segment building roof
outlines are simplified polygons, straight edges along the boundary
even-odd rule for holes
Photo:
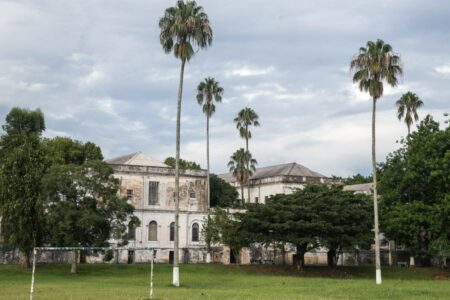
[[[373,183],[365,183],[361,184],[357,184],[349,185],[345,185],[343,188],[344,191],[351,191],[358,192],[371,193],[371,192],[373,188]]]
[[[294,162],[292,163],[288,163],[265,167],[257,168],[253,175],[250,179],[258,179],[271,177],[284,176],[312,177],[325,178],[327,177],[317,172],[313,171],[306,167],[300,164]],[[226,173],[218,175],[223,179],[228,182],[234,181],[234,178],[231,173]]]
[[[165,167],[167,168],[168,166],[161,162],[141,152],[136,152],[130,154],[110,159],[104,161],[109,164],[120,165],[127,165],[144,166],[161,167]]]

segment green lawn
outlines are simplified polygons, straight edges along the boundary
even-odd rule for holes
[[[253,266],[197,265],[182,265],[180,270],[182,286],[178,288],[171,287],[171,265],[155,265],[155,299],[360,299],[450,299],[450,288],[449,273],[436,269],[383,268],[383,286],[376,286],[373,277],[374,270],[368,267],[338,268],[334,270],[319,267],[309,268],[300,275],[294,270],[281,267]],[[150,265],[138,264],[134,265],[80,265],[79,274],[73,275],[69,273],[70,265],[43,265],[37,267],[35,299],[143,299],[148,298]],[[28,299],[30,286],[30,271],[17,266],[0,265],[0,299]]]

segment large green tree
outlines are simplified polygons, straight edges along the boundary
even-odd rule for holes
[[[398,82],[398,76],[402,75],[403,71],[401,66],[400,57],[394,53],[391,46],[379,38],[376,42],[368,41],[365,47],[361,47],[356,55],[352,59],[350,63],[350,69],[354,71],[353,78],[353,82],[358,84],[360,91],[368,92],[372,99],[372,165],[373,187],[374,215],[375,250],[376,278],[376,283],[381,285],[380,244],[379,231],[378,208],[376,157],[376,106],[377,100],[383,96],[384,88],[384,82],[393,87],[397,86]]]
[[[397,111],[397,116],[400,121],[403,118],[408,130],[408,137],[410,133],[410,128],[413,122],[419,120],[419,117],[417,113],[417,109],[423,107],[423,101],[414,93],[408,91],[408,92],[402,95],[400,99],[396,101]]]
[[[401,148],[389,155],[385,163],[381,164],[380,181],[380,193],[382,197],[382,220],[383,230],[388,238],[395,240],[399,244],[406,246],[413,256],[417,257],[420,264],[429,264],[431,255],[445,256],[450,254],[450,220],[449,216],[450,208],[450,127],[441,130],[438,123],[428,116],[420,124],[415,132],[411,133],[408,138],[403,140]]]
[[[211,174],[210,179],[211,183],[210,188],[211,186],[211,208],[216,206],[221,207],[234,207],[239,205],[239,194],[233,186],[215,174]]]
[[[255,127],[260,126],[258,114],[251,108],[246,107],[239,111],[237,117],[235,117],[234,121],[241,137],[245,139],[246,145],[246,151],[249,152],[249,139],[253,138],[249,127],[253,126]],[[247,190],[248,202],[250,202],[250,177],[248,177],[245,182],[247,185]],[[247,163],[247,169],[250,169],[250,167]],[[242,198],[244,202],[244,197],[242,194]]]
[[[178,0],[175,6],[166,9],[163,17],[159,20],[160,36],[160,42],[165,52],[169,53],[173,51],[175,57],[180,60],[181,64],[178,91],[176,126],[176,154],[175,177],[175,223],[174,246],[173,285],[178,287],[180,283],[179,276],[179,179],[180,138],[181,103],[182,101],[183,81],[185,64],[193,57],[196,52],[194,48],[205,49],[212,44],[213,35],[208,16],[204,11],[202,7],[197,5],[195,1],[185,1]]]
[[[45,215],[47,223],[48,242],[53,245],[58,246],[75,247],[106,246],[110,237],[122,242],[127,242],[127,229],[130,221],[133,225],[138,225],[138,220],[133,215],[134,207],[127,203],[126,199],[118,197],[119,182],[113,175],[113,169],[104,162],[97,160],[92,160],[81,165],[71,164],[54,164],[49,170],[43,180],[43,191],[45,202]],[[78,251],[74,251],[74,258],[72,264],[71,272],[76,273],[78,257]]]
[[[88,161],[93,160],[103,160],[103,156],[100,147],[91,142],[84,143],[80,141],[74,140],[68,137],[57,137],[50,139],[44,139],[44,146],[48,156],[52,164],[75,164],[80,165]]]
[[[197,94],[196,98],[199,105],[202,105],[202,110],[206,117],[206,143],[207,165],[207,184],[206,191],[208,207],[209,208],[211,204],[210,185],[210,169],[209,146],[209,121],[212,116],[215,112],[215,106],[214,101],[219,104],[222,100],[222,97],[224,90],[215,79],[211,77],[208,77],[204,79],[204,81],[200,82],[197,88]]]
[[[230,171],[235,178],[238,183],[239,183],[241,191],[241,204],[245,203],[244,196],[244,185],[252,175],[255,170],[256,172],[256,168],[257,160],[253,159],[251,153],[247,151],[242,148],[236,150],[230,158],[228,165]]]
[[[44,224],[41,188],[41,180],[47,168],[46,154],[43,148],[41,135],[45,127],[44,117],[40,110],[28,110],[14,107],[6,117],[6,124],[2,126],[5,133],[0,138],[0,218],[4,240],[9,246],[20,249],[25,257],[24,264],[29,266],[31,250],[42,243],[44,236]]]
[[[186,170],[201,170],[201,166],[197,163],[198,162],[185,160],[181,158],[179,160],[179,169]],[[176,163],[176,159],[173,157],[168,157],[164,160],[164,164],[168,165],[170,167],[175,168]]]

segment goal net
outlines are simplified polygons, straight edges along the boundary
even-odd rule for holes
[[[149,288],[149,299],[153,299],[153,266],[156,253],[154,248],[144,247],[36,247],[33,249],[32,264],[32,272],[30,294],[30,300],[33,300],[36,282],[36,264],[37,256],[40,252],[45,251],[98,251],[114,253],[118,253],[125,250],[129,252],[132,251],[150,251],[150,265]]]

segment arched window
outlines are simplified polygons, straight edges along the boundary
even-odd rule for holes
[[[194,223],[192,226],[192,241],[194,242],[198,242],[199,240],[199,227],[198,223]]]
[[[151,241],[157,241],[157,225],[156,221],[152,221],[149,223],[148,240]]]
[[[131,221],[128,225],[128,239],[131,240],[135,240],[136,231],[136,227],[135,226]]]
[[[170,225],[170,234],[169,239],[170,241],[174,241],[174,233],[175,235],[174,230],[175,224],[173,221]]]

